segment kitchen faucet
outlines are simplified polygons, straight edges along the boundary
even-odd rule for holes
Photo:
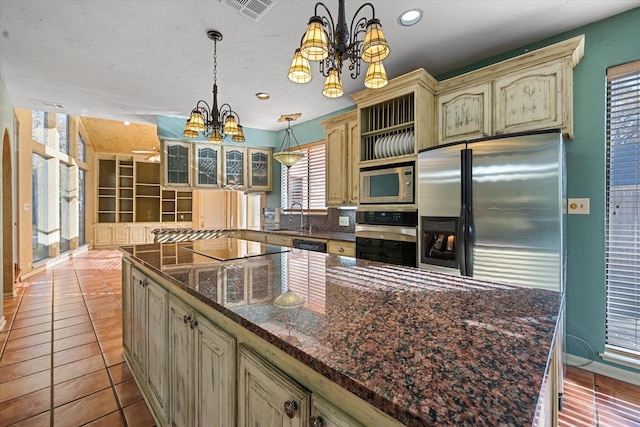
[[[301,206],[300,207],[300,231],[304,231],[304,225],[303,208],[300,202],[292,202],[291,206],[291,210],[293,210],[295,205]]]

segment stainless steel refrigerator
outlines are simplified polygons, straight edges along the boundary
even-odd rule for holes
[[[432,269],[500,282],[564,291],[565,264],[563,203],[564,199],[564,144],[559,130],[490,138],[435,147],[421,151],[418,156],[419,255],[420,267]]]

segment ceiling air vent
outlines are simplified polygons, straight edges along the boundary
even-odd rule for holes
[[[225,3],[230,6],[241,14],[256,22],[260,20],[273,6],[278,1],[274,0],[225,0]]]
[[[37,100],[32,99],[30,100],[34,106],[40,107],[57,108],[61,109],[65,108],[63,104],[53,102],[49,101]]]

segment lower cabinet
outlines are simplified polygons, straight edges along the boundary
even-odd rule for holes
[[[168,292],[135,268],[132,272],[131,339],[131,354],[133,361],[133,368],[146,383],[148,391],[148,398],[152,400],[161,423],[164,423],[166,414],[168,389],[167,362],[167,340]]]
[[[239,426],[282,427],[308,426],[313,427],[362,427],[362,425],[320,396],[312,393],[300,385],[284,373],[268,362],[247,346],[241,345],[239,349],[239,396],[238,400]]]
[[[241,346],[239,350],[239,373],[238,426],[286,427],[306,426],[310,412],[310,399],[311,393],[278,370],[247,347]]]
[[[200,426],[222,427],[235,425],[235,340],[227,334],[221,331],[204,318],[180,301],[172,297],[169,302],[169,351],[170,371],[169,426]]]

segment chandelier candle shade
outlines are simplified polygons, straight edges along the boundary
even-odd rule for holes
[[[278,119],[278,122],[288,121],[288,126],[279,151],[273,154],[273,158],[288,168],[304,157],[304,154],[301,149],[290,125],[291,121],[297,120],[301,115],[301,113],[297,113],[293,114],[283,115]],[[291,147],[291,140],[292,136],[298,149],[297,151],[293,151]]]
[[[326,79],[323,89],[323,95],[330,98],[337,98],[343,95],[344,91],[340,77],[343,68],[343,64],[346,60],[350,61],[348,68],[353,79],[357,78],[360,73],[360,60],[369,64],[364,83],[366,87],[375,89],[384,87],[389,82],[382,61],[388,56],[390,51],[388,43],[384,36],[380,22],[375,16],[375,9],[371,3],[365,3],[357,10],[351,21],[351,25],[347,28],[344,0],[338,0],[338,22],[334,24],[333,18],[327,7],[321,2],[316,3],[313,16],[309,20],[306,32],[302,38],[300,46],[295,52],[288,74],[288,78],[295,83],[308,83],[312,78],[311,72],[308,61],[319,61],[320,72]],[[364,16],[358,17],[361,12],[367,7],[371,9],[372,18],[368,19]],[[319,8],[323,8],[327,16],[319,16]]]
[[[208,38],[214,42],[214,53],[213,57],[214,61],[213,78],[213,99],[211,107],[203,100],[198,101],[195,108],[191,112],[183,132],[183,136],[189,138],[197,138],[200,131],[212,143],[221,144],[226,135],[230,135],[233,142],[246,142],[238,114],[232,110],[229,104],[224,104],[219,107],[217,97],[218,93],[217,80],[217,42],[222,40],[222,33],[212,30],[207,32]]]

